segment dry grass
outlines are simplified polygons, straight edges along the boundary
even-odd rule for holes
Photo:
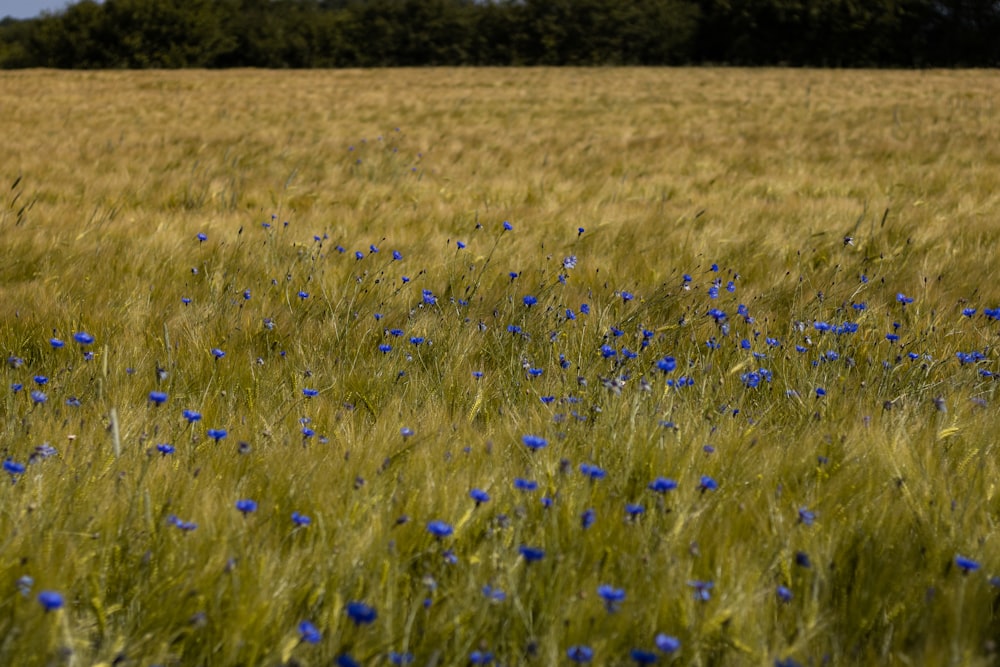
[[[864,72],[706,69],[467,70],[0,73],[0,244],[0,344],[14,360],[0,375],[25,388],[2,399],[0,457],[22,463],[45,441],[59,454],[27,466],[0,494],[0,661],[6,664],[325,664],[347,652],[365,665],[410,651],[418,664],[467,664],[472,650],[491,650],[503,664],[557,664],[571,645],[590,644],[598,664],[626,664],[631,647],[651,648],[657,631],[680,637],[679,664],[768,664],[780,658],[839,664],[991,664],[995,659],[996,478],[994,381],[997,322],[982,313],[1000,304],[997,269],[1000,77],[993,72]],[[344,614],[349,600],[366,600],[380,615],[372,626],[355,626]],[[620,612],[609,614],[595,592],[603,582],[626,589]],[[47,615],[33,598],[42,589],[61,591],[67,607]],[[84,362],[71,336],[82,329],[96,336],[93,361]],[[660,498],[645,486],[658,475],[678,479],[679,488]],[[857,334],[820,333],[812,322],[857,322]],[[453,524],[455,536],[437,541],[424,528],[434,518]],[[530,565],[517,555],[519,544],[545,546],[546,558]],[[302,642],[296,625],[307,618],[323,633],[317,645]],[[583,462],[602,466],[608,478],[588,483],[576,469]],[[529,433],[547,436],[550,446],[532,455],[520,442]],[[715,581],[710,601],[695,600],[689,580]],[[46,404],[29,399],[35,375],[48,376]],[[123,454],[111,451],[111,408],[117,412]],[[955,555],[974,557],[984,569],[961,576]],[[744,374],[769,369],[774,380],[748,389]],[[515,476],[539,481],[533,495],[511,488]],[[729,334],[705,312],[713,306],[728,313]],[[669,354],[679,369],[666,377],[653,364]],[[643,503],[645,515],[625,521],[624,503]],[[244,518],[233,506],[252,497],[260,509]],[[478,508],[467,495],[475,486],[492,497]],[[199,525],[187,533],[170,524],[171,514]],[[480,593],[486,583],[506,592],[493,603]],[[976,350],[985,358],[961,365],[954,354]],[[157,387],[170,394],[161,408],[146,398]],[[292,510],[312,516],[310,527],[294,527]],[[23,575],[35,580],[27,598],[14,583]],[[799,522],[800,507],[817,512],[815,526]],[[698,488],[702,474],[719,481],[717,492]],[[598,519],[584,531],[580,514],[589,507]],[[205,435],[209,427],[229,430],[218,444]],[[792,602],[776,601],[778,584],[791,588]],[[179,413],[198,409],[203,420],[189,425]],[[718,300],[706,296],[715,278],[723,280]],[[623,378],[621,395],[602,385]],[[684,374],[693,386],[667,387]]]

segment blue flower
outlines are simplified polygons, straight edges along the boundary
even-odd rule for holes
[[[57,610],[64,606],[64,601],[62,596],[59,592],[45,590],[39,593],[37,599],[46,612]]]
[[[55,349],[59,349],[65,346],[65,342],[58,338],[52,337],[49,342],[51,346]]]
[[[181,412],[183,416],[189,423],[193,423],[202,419],[201,413],[192,410],[186,409]]]
[[[312,644],[318,644],[321,640],[321,634],[317,627],[312,622],[305,620],[299,623],[298,629],[301,641]]]
[[[582,314],[589,315],[591,311],[590,305],[586,303],[582,303],[579,309],[579,310]]]
[[[412,337],[411,336],[410,341],[413,345],[419,345],[423,343],[425,339],[422,337]]]
[[[348,653],[341,653],[335,660],[334,664],[338,667],[361,667],[361,663],[357,661]],[[360,158],[357,162],[360,163]]]
[[[699,486],[700,490],[704,493],[705,491],[714,490],[718,489],[718,483],[711,477],[704,474],[701,478]]]
[[[780,601],[786,603],[791,601],[793,597],[791,590],[786,587],[782,585],[778,585],[776,589],[776,595]]]
[[[161,455],[166,456],[174,453],[175,449],[172,445],[165,443],[161,443],[156,445],[157,450]]]
[[[798,510],[798,516],[799,522],[807,526],[812,526],[815,520],[815,514],[809,510],[805,507],[800,507]]]
[[[168,398],[168,394],[166,392],[158,391],[151,391],[148,396],[148,400],[155,405],[159,406],[166,402]]]
[[[513,227],[509,221],[504,221],[503,224],[503,230],[505,231],[509,231],[513,230]]]
[[[911,297],[907,297],[902,293],[898,293],[896,297],[897,301],[905,306],[906,305],[911,303],[915,300]]]
[[[585,463],[580,465],[579,469],[581,473],[593,480],[603,479],[606,475],[606,471],[598,466],[591,464]]]
[[[307,526],[311,524],[312,520],[309,516],[301,514],[297,512],[293,512],[291,516],[293,523],[297,526]]]
[[[404,652],[402,653],[394,651],[390,651],[388,656],[391,664],[403,666],[404,665],[409,665],[413,663],[415,658],[413,654],[409,652]]]
[[[48,377],[41,375],[36,375],[33,379],[37,385],[42,386],[48,383]]]
[[[658,656],[653,652],[637,648],[633,648],[630,652],[631,659],[638,665],[646,665],[655,664],[658,660]]]
[[[714,585],[713,582],[707,581],[693,580],[688,582],[688,585],[694,588],[694,595],[696,600],[701,601],[707,601],[712,597],[710,592]]]
[[[184,532],[189,532],[195,530],[198,525],[192,522],[187,522],[180,519],[175,515],[169,515],[166,521]]]
[[[76,342],[81,345],[88,345],[92,344],[95,340],[93,336],[85,332],[82,331],[74,333],[73,337]]]
[[[469,663],[473,665],[487,665],[492,664],[494,657],[492,653],[493,652],[476,650],[469,654]]]
[[[39,390],[33,390],[30,394],[32,401],[36,404],[44,404],[47,400],[47,395],[43,392]]]
[[[816,395],[817,398],[821,398],[825,396],[826,395],[826,391],[825,389],[821,387],[817,387],[815,391]]]
[[[474,500],[477,506],[481,504],[489,501],[490,497],[486,491],[477,488],[473,488],[469,493],[470,498]]]
[[[506,600],[506,594],[501,590],[493,587],[489,585],[485,585],[482,590],[483,595],[491,600],[499,602]]]
[[[679,650],[681,646],[681,642],[678,638],[662,633],[656,635],[654,642],[658,650],[664,653],[669,654],[673,653]]]
[[[196,238],[198,239],[199,243],[206,241],[208,237],[205,233],[201,232],[199,232]]]
[[[811,562],[809,558],[808,554],[802,551],[797,551],[794,558],[796,565],[803,568],[807,569],[811,568]]]
[[[442,539],[452,535],[454,531],[452,525],[440,520],[433,520],[427,523],[427,530],[433,535],[439,539]]]
[[[235,507],[245,516],[256,511],[258,506],[256,501],[249,499],[242,499],[235,502]]]
[[[586,529],[592,526],[596,519],[596,513],[593,508],[589,508],[581,514],[581,528]]]
[[[356,625],[361,625],[373,623],[377,618],[377,613],[374,607],[372,607],[362,602],[356,601],[352,601],[347,604],[346,609],[347,614]]]
[[[408,427],[401,427],[400,432],[401,436],[405,439],[414,435],[414,431]]]
[[[675,480],[667,478],[660,477],[649,483],[647,488],[658,493],[666,493],[666,492],[677,488],[677,483]]]
[[[548,443],[546,439],[540,436],[532,435],[523,435],[522,440],[523,444],[531,450],[534,451],[546,447]]]
[[[544,557],[545,553],[543,549],[535,547],[530,547],[522,544],[519,548],[519,552],[526,562],[530,563],[539,561]]]
[[[224,357],[226,353],[222,350],[218,348],[212,348],[211,351],[212,356],[217,359],[220,359]]]
[[[17,475],[23,474],[26,470],[25,465],[14,461],[10,459],[5,459],[2,465],[3,470],[13,478]]]
[[[593,658],[593,651],[589,646],[582,645],[571,646],[567,651],[567,656],[571,661],[579,663],[589,663]]]
[[[640,516],[645,513],[645,507],[640,504],[627,503],[625,506],[626,513],[629,517],[636,518]]]
[[[523,302],[525,306],[529,308],[537,303],[537,298],[531,295],[527,295],[523,297]]]
[[[608,611],[611,612],[617,611],[619,604],[625,599],[626,595],[624,589],[617,589],[610,585],[606,584],[598,585],[597,591],[598,596],[602,598]]]
[[[674,371],[677,366],[675,357],[670,356],[666,356],[656,362],[656,367],[664,373],[670,373]]]
[[[961,569],[963,574],[967,574],[974,571],[979,570],[981,566],[979,562],[960,555],[956,555],[955,560],[956,565]]]
[[[228,435],[227,431],[224,429],[209,429],[205,432],[207,436],[218,442],[223,439]]]
[[[519,477],[514,479],[513,485],[515,489],[523,491],[530,492],[537,490],[538,486],[537,481],[527,480]]]
[[[304,388],[302,391],[304,397],[309,398],[315,397],[318,395],[319,391],[315,389],[309,388]]]
[[[23,388],[23,384],[14,382],[16,383],[11,383],[11,389],[13,393],[15,393],[20,392]]]
[[[305,291],[299,291],[297,294],[300,299],[303,300],[307,299],[309,297],[309,293]]]
[[[617,355],[616,349],[605,344],[601,346],[600,351],[603,358],[609,358]]]
[[[971,317],[975,315],[978,309],[974,308],[966,308],[962,310],[962,315],[966,317]]]

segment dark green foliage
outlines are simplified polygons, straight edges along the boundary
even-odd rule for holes
[[[281,68],[470,65],[662,65],[697,63],[815,66],[996,66],[1000,61],[1000,4],[994,0],[599,0],[195,0],[108,0],[102,4],[83,0],[59,13],[28,21],[0,21],[0,67],[119,68],[248,67]]]

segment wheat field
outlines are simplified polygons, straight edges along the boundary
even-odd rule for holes
[[[347,71],[0,72],[0,346],[6,355],[0,389],[0,665],[627,665],[990,665],[1000,659],[1000,562],[996,379],[1000,284],[996,261],[1000,231],[1000,76],[990,71],[849,71],[702,69],[435,69]]]

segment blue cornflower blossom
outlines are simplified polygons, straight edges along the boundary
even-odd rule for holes
[[[363,625],[373,623],[377,618],[377,612],[374,607],[368,605],[362,602],[352,601],[347,604],[346,611],[349,618],[357,625]]]
[[[667,478],[659,477],[647,485],[649,489],[658,493],[666,493],[666,492],[677,488],[677,483],[675,480]]]
[[[487,492],[481,489],[475,488],[469,492],[470,498],[474,500],[477,506],[490,500],[490,497]]]
[[[538,486],[538,482],[531,480],[527,480],[519,477],[514,479],[513,485],[515,489],[523,491],[530,492],[537,490]]]
[[[979,562],[960,555],[956,555],[955,560],[956,565],[961,569],[963,574],[967,574],[974,571],[979,570],[981,566]]]
[[[607,584],[603,584],[597,587],[597,594],[604,600],[606,608],[610,612],[617,611],[619,604],[625,599],[626,595],[624,589],[617,589]]]
[[[155,405],[161,405],[168,400],[168,395],[166,392],[158,391],[151,391],[148,396],[148,400]]]
[[[53,591],[41,591],[37,597],[38,601],[46,612],[58,610],[64,606],[64,601],[62,596],[60,593]]]
[[[653,652],[638,648],[632,648],[629,654],[632,660],[638,665],[646,665],[655,664],[658,660],[657,654]]]
[[[679,650],[681,646],[680,640],[673,636],[662,633],[656,635],[654,642],[658,650],[667,654],[671,654]]]
[[[593,657],[593,651],[589,646],[582,645],[571,646],[567,651],[567,656],[571,661],[579,663],[588,663],[592,661]]]
[[[532,435],[523,435],[522,440],[523,444],[531,450],[537,450],[546,447],[548,443],[546,439],[540,436]]]
[[[688,585],[694,589],[694,595],[696,600],[701,601],[707,601],[712,597],[710,592],[714,585],[713,582],[707,581],[693,580],[688,582]]]
[[[540,560],[545,556],[545,551],[540,548],[521,545],[519,548],[519,552],[526,562],[535,562]]]
[[[245,516],[256,511],[258,506],[256,501],[249,499],[242,499],[235,502],[235,507]]]
[[[452,535],[454,531],[452,526],[444,521],[437,520],[433,520],[427,523],[427,529],[431,534],[440,539],[447,537]]]
[[[95,340],[93,336],[86,332],[81,331],[74,333],[73,337],[76,342],[81,345],[88,345],[92,344]]]
[[[312,622],[305,620],[299,623],[298,629],[301,641],[312,644],[318,644],[321,640],[321,634],[317,627]]]

